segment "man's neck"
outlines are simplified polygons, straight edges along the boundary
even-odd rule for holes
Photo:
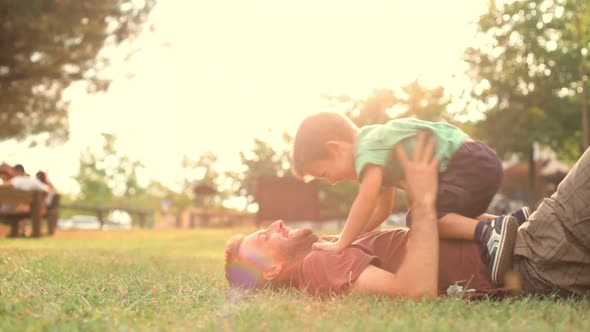
[[[293,287],[297,288],[300,286],[301,278],[300,273],[301,267],[306,256],[312,251],[311,245],[308,251],[307,249],[304,253],[301,253],[291,262],[286,265],[282,272],[273,282],[274,286],[280,288],[289,287]]]

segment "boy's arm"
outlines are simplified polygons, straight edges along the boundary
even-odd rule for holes
[[[350,245],[366,226],[377,204],[382,178],[382,167],[370,164],[365,167],[360,185],[359,190],[351,209],[344,228],[338,241],[333,243],[327,242],[316,242],[313,248],[336,252],[339,252]]]
[[[380,194],[376,207],[363,231],[363,233],[371,231],[375,229],[386,220],[391,213],[392,212],[395,200],[395,188],[388,188]]]

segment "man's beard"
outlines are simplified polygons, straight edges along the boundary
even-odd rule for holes
[[[294,236],[286,243],[280,245],[283,252],[286,256],[289,261],[293,262],[293,261],[301,258],[306,255],[311,251],[313,243],[318,242],[318,236],[309,228],[303,228],[295,231]]]

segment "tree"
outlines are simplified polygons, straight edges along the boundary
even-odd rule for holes
[[[454,122],[450,115],[448,114],[447,109],[449,102],[446,98],[443,87],[437,87],[430,89],[420,84],[418,80],[415,81],[403,87],[402,88],[402,95],[399,99],[399,108],[401,109],[402,113],[395,115],[396,118],[409,117],[415,117],[419,119],[434,122],[439,121]]]
[[[354,99],[347,95],[331,96],[324,96],[332,108],[341,110],[359,126],[370,124],[384,123],[392,119],[392,108],[399,103],[399,99],[394,91],[389,89],[376,89],[365,99]]]
[[[233,191],[246,198],[248,206],[256,202],[257,181],[260,176],[290,176],[289,150],[287,148],[278,150],[268,143],[259,138],[255,138],[253,144],[252,150],[240,152],[240,158],[245,171],[241,172],[228,172],[227,176],[233,178],[234,187]],[[286,145],[290,145],[291,136],[283,134],[283,141]]]
[[[106,203],[112,203],[116,202],[130,204],[134,201],[134,198],[144,194],[145,188],[141,186],[138,180],[137,172],[144,167],[138,160],[134,160],[127,156],[119,154],[116,150],[116,136],[112,134],[103,134],[104,142],[102,148],[96,151],[89,148],[80,154],[80,167],[78,173],[74,178],[80,186],[80,196],[77,200],[85,203],[102,205]]]
[[[586,65],[585,54],[587,51],[588,40],[585,36],[585,31],[588,31],[588,23],[586,22],[590,18],[589,7],[586,2],[581,2],[577,0],[574,0],[573,5],[575,21],[576,48],[578,64],[578,78],[580,102],[582,118],[583,136],[584,149],[587,149],[590,145],[590,131],[588,121],[587,105],[586,84],[587,77],[585,73],[586,71]]]
[[[359,126],[373,124],[384,123],[394,118],[413,117],[424,120],[431,121],[439,121],[456,122],[452,116],[448,113],[447,109],[449,102],[444,92],[444,88],[440,87],[429,88],[424,86],[417,79],[397,90],[389,89],[379,89],[373,90],[371,94],[365,98],[361,99],[354,99],[346,95],[332,96],[323,96],[329,101],[329,105],[333,108],[340,109]]]
[[[195,161],[191,160],[185,156],[182,162],[182,166],[185,170],[186,175],[183,181],[183,186],[182,193],[188,197],[194,197],[193,202],[198,206],[221,207],[221,203],[224,198],[226,198],[226,194],[221,188],[220,182],[221,180],[221,175],[215,168],[218,158],[212,151],[206,151]],[[216,193],[212,195],[214,197],[208,197],[205,195],[199,195],[194,192],[195,186],[205,186],[213,189]]]
[[[65,140],[68,135],[67,109],[68,104],[63,98],[63,91],[74,82],[85,82],[90,92],[103,91],[107,89],[110,79],[103,70],[109,66],[108,53],[100,50],[118,45],[136,35],[140,30],[154,4],[154,0],[135,1],[131,0],[103,0],[99,1],[79,0],[0,0],[0,93],[0,121],[2,125],[0,132],[0,140],[12,138],[21,139],[33,134],[48,133],[49,142]]]
[[[470,65],[469,73],[475,83],[472,95],[485,115],[485,120],[477,124],[478,135],[492,145],[500,155],[515,153],[528,157],[531,173],[531,193],[535,182],[534,143],[550,146],[554,150],[569,154],[568,159],[576,159],[582,148],[582,118],[576,106],[580,101],[579,91],[584,91],[579,80],[579,55],[583,53],[578,42],[574,20],[579,10],[572,2],[545,0],[519,0],[498,7],[492,1],[487,13],[481,16],[478,24],[480,39],[486,42],[466,50],[465,59]],[[588,18],[588,8],[584,7],[583,14]]]

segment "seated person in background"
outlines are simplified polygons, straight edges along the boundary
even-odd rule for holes
[[[24,167],[20,164],[18,164],[13,167],[3,164],[0,171],[3,181],[2,185],[11,187],[22,190],[30,191],[34,190],[49,193],[50,191],[49,187],[37,179],[31,177],[25,172]],[[28,213],[30,207],[26,205],[16,207],[16,212]],[[43,201],[41,211],[44,216],[46,212],[46,201]]]
[[[5,187],[12,187],[10,180],[14,177],[14,173],[12,169],[13,168],[8,165],[3,163],[0,167],[0,186]],[[11,207],[4,205],[0,204],[0,212],[4,212],[9,210],[12,208]]]
[[[36,178],[32,178],[26,173],[24,168],[21,164],[17,164],[12,168],[14,176],[9,180],[10,185],[17,189],[26,190],[36,190],[40,191],[49,192],[49,187],[40,181]]]
[[[49,207],[52,205],[54,195],[56,194],[55,188],[51,182],[48,178],[47,173],[43,171],[38,171],[36,174],[36,179],[42,183],[47,187],[46,206]]]
[[[51,190],[48,186],[37,179],[29,176],[22,165],[17,163],[14,167],[4,164],[0,166],[0,177],[2,180],[2,186],[10,187],[21,190],[30,191],[41,191],[50,194]],[[11,230],[9,237],[23,236],[25,232],[23,226],[22,220],[28,219],[31,209],[30,204],[22,204],[15,206],[0,206],[0,211],[13,218],[22,219]],[[48,203],[47,198],[41,202],[41,214],[46,215]]]
[[[8,186],[11,178],[14,177],[14,173],[11,167],[6,164],[2,164],[1,166],[0,164],[0,181],[1,179],[0,185],[3,186]]]
[[[12,167],[13,171],[15,176],[28,176],[28,175],[25,171],[24,166],[21,164],[16,164],[16,165]]]
[[[47,173],[43,171],[38,171],[36,174],[36,179],[38,180],[47,186],[48,188],[49,189],[53,191],[54,190],[54,186],[53,185],[49,180],[47,176]]]

